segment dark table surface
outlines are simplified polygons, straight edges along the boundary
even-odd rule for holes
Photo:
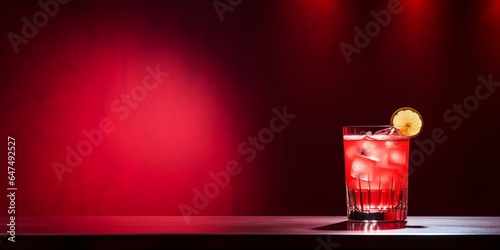
[[[348,223],[345,216],[193,216],[189,217],[171,216],[84,216],[80,217],[16,217],[16,235],[14,243],[7,240],[6,230],[2,230],[0,249],[23,249],[35,246],[39,249],[71,248],[72,249],[205,249],[209,248],[226,249],[305,249],[379,248],[448,249],[465,248],[470,249],[495,248],[500,239],[500,217],[456,217],[446,216],[436,217],[410,216],[405,223]]]

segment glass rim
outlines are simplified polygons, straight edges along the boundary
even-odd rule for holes
[[[383,129],[393,128],[393,126],[389,125],[351,125],[347,126],[343,126],[342,128],[342,132],[345,140],[345,136],[352,136],[367,135],[365,134],[360,134],[363,132],[372,131],[370,132],[374,133],[379,130],[385,130]],[[402,135],[398,135],[398,137],[391,137],[386,139],[390,140],[394,140],[399,139],[397,140],[406,139],[410,140],[410,137]],[[374,135],[369,135],[372,136]]]
[[[343,126],[343,128],[369,128],[386,127],[391,127],[393,126],[387,124],[385,125],[353,125]]]

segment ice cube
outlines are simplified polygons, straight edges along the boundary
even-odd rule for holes
[[[351,176],[355,178],[360,179],[364,181],[370,181],[372,180],[375,169],[376,161],[367,157],[357,155],[359,156],[355,156],[352,162],[351,169]]]
[[[356,155],[360,155],[362,151],[361,146],[362,148],[361,141],[351,141],[353,142],[345,143],[344,144],[345,149],[344,150],[346,159],[351,159]]]
[[[391,128],[391,131],[390,131],[389,135],[394,136],[403,136],[399,130],[395,128]]]
[[[370,131],[362,131],[357,134],[359,135],[366,135],[364,136],[368,135],[368,136],[372,135],[372,132]]]
[[[402,165],[406,163],[407,159],[407,155],[406,148],[400,147],[392,147],[387,150],[388,160],[388,164],[391,165]]]
[[[382,129],[375,132],[374,134],[377,135],[389,135],[391,131],[394,128],[389,127],[389,128]]]
[[[402,173],[407,170],[407,158],[408,156],[406,150],[408,149],[404,147],[389,147],[383,155],[380,161],[377,162],[377,167],[380,168],[385,168],[396,169]]]
[[[397,129],[393,127],[389,127],[389,128],[382,129],[375,132],[374,135],[401,135],[401,133]]]
[[[376,140],[364,140],[362,146],[362,150],[361,154],[367,157],[377,161],[381,160],[384,154],[385,150],[385,146],[384,142]]]
[[[374,135],[372,136],[374,139],[383,140],[399,140],[406,139],[407,137],[401,134],[399,130],[395,128],[391,127],[390,128],[386,128],[381,130],[376,131]],[[389,141],[386,143],[389,146],[393,144],[393,143]]]

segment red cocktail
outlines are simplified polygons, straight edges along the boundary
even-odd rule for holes
[[[345,168],[346,187],[348,220],[353,221],[403,221],[407,219],[408,189],[409,137],[401,135],[399,131],[389,126],[348,126],[343,128]]]

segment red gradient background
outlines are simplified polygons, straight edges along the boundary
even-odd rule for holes
[[[497,206],[499,167],[499,121],[500,93],[494,91],[455,131],[443,117],[444,112],[474,93],[480,75],[500,82],[500,1],[448,1],[401,0],[402,12],[392,16],[391,22],[358,54],[352,54],[352,62],[348,64],[339,46],[342,41],[352,45],[356,26],[362,28],[373,19],[369,12],[386,9],[388,1],[350,1],[318,0],[245,1],[225,14],[222,23],[210,1],[74,1],[61,5],[57,14],[15,53],[7,37],[9,31],[20,35],[23,15],[30,18],[42,8],[34,1],[13,1],[0,3],[1,56],[2,64],[0,70],[1,92],[0,135],[5,138],[9,135],[16,137],[16,215],[180,215],[179,204],[193,205],[194,189],[202,190],[212,179],[208,173],[223,171],[230,160],[238,161],[242,169],[199,214],[206,215],[345,215],[345,194],[341,126],[360,124],[387,124],[393,111],[402,106],[410,106],[420,111],[424,118],[425,127],[418,139],[430,138],[434,128],[442,128],[448,136],[409,178],[409,215],[500,215]],[[115,128],[60,182],[51,166],[54,161],[64,163],[68,146],[73,148],[85,138],[81,130],[97,129],[102,118],[110,118]],[[297,117],[248,163],[237,150],[239,144],[268,126],[274,108],[282,110],[283,105]],[[110,108],[113,101],[130,92],[148,73],[145,67],[157,65],[170,75],[154,89],[122,120]],[[7,170],[1,167],[0,182],[4,193],[7,186]],[[1,198],[1,214],[6,216],[7,199]],[[414,138],[411,147],[417,149]]]

